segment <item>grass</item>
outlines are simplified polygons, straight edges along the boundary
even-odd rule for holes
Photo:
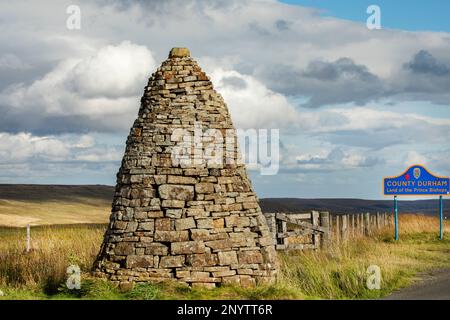
[[[359,238],[333,246],[327,251],[311,251],[279,253],[282,270],[276,283],[270,286],[261,286],[251,289],[229,286],[221,287],[213,290],[201,289],[194,289],[174,283],[154,284],[138,284],[131,291],[123,292],[108,282],[90,277],[88,273],[101,243],[105,225],[85,225],[43,226],[32,228],[32,251],[25,255],[25,230],[16,228],[0,228],[0,290],[5,294],[0,299],[172,299],[367,299],[383,297],[396,289],[410,284],[419,272],[440,268],[450,268],[450,240],[448,233],[443,241],[437,239],[438,222],[435,218],[413,215],[400,215],[400,242],[395,242],[392,238],[392,230],[384,230],[370,238]],[[72,264],[78,264],[83,272],[81,290],[68,290],[64,284],[66,280],[66,268]],[[369,265],[377,265],[381,268],[382,276],[381,290],[368,290],[366,284],[368,275],[366,271]],[[446,232],[450,231],[447,224]]]
[[[108,223],[111,207],[111,202],[99,199],[81,198],[75,198],[70,201],[60,200],[33,201],[29,200],[0,200],[0,226],[13,227],[23,227],[28,224],[35,225],[73,224],[104,223]]]

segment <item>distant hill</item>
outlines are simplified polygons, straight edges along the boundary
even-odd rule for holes
[[[266,198],[259,201],[263,212],[294,212],[312,210],[318,210],[329,211],[336,214],[345,213],[380,212],[393,212],[393,200],[374,200],[352,199],[310,199],[288,198]],[[438,198],[433,200],[398,201],[399,213],[417,213],[429,215],[437,215],[439,208]],[[450,200],[444,200],[444,215],[450,218]]]
[[[114,191],[114,187],[102,185],[32,185],[10,184],[0,184],[0,200],[7,200],[41,202],[56,201],[88,203],[93,205],[99,203],[106,206],[111,204]],[[266,198],[260,200],[261,209],[265,212],[295,212],[311,210],[324,210],[336,213],[384,212],[385,211],[391,212],[393,207],[393,200],[387,200],[340,199],[310,199],[288,198]],[[433,200],[399,201],[399,211],[402,213],[420,213],[429,215],[438,213],[438,199]],[[447,217],[450,217],[450,200],[444,200],[444,212]]]
[[[114,192],[114,187],[102,185],[48,185],[26,184],[0,184],[0,199],[6,200],[29,201],[66,201],[70,202],[83,197],[85,200],[104,201],[111,203]]]

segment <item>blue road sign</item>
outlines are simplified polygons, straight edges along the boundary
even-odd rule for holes
[[[428,196],[433,195],[446,196],[450,195],[450,178],[437,176],[428,171],[423,165],[413,165],[406,170],[405,172],[398,176],[392,177],[385,177],[383,180],[383,191],[384,195]]]

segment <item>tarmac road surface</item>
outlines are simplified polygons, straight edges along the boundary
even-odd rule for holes
[[[389,300],[450,300],[450,269],[440,269],[432,272],[428,274],[423,274],[420,276],[421,280],[415,283],[411,286],[400,290],[395,292],[389,296],[384,299]]]

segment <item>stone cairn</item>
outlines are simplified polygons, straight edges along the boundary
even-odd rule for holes
[[[246,173],[245,164],[238,161],[229,163],[230,158],[239,158],[237,142],[232,150],[223,146],[223,164],[212,164],[207,161],[198,161],[192,165],[175,161],[173,155],[176,147],[186,136],[174,134],[177,130],[193,133],[197,122],[207,129],[215,129],[230,136],[236,141],[236,133],[223,98],[213,89],[213,85],[186,48],[173,48],[168,57],[151,77],[143,95],[138,116],[128,136],[125,153],[118,174],[109,227],[105,234],[103,243],[94,266],[94,275],[106,278],[124,287],[130,286],[134,282],[155,282],[174,280],[194,286],[214,287],[221,284],[235,284],[248,287],[273,281],[279,266],[272,236]],[[210,138],[202,142],[217,144],[220,139]],[[191,150],[197,148],[203,150],[204,146],[194,145]]]

